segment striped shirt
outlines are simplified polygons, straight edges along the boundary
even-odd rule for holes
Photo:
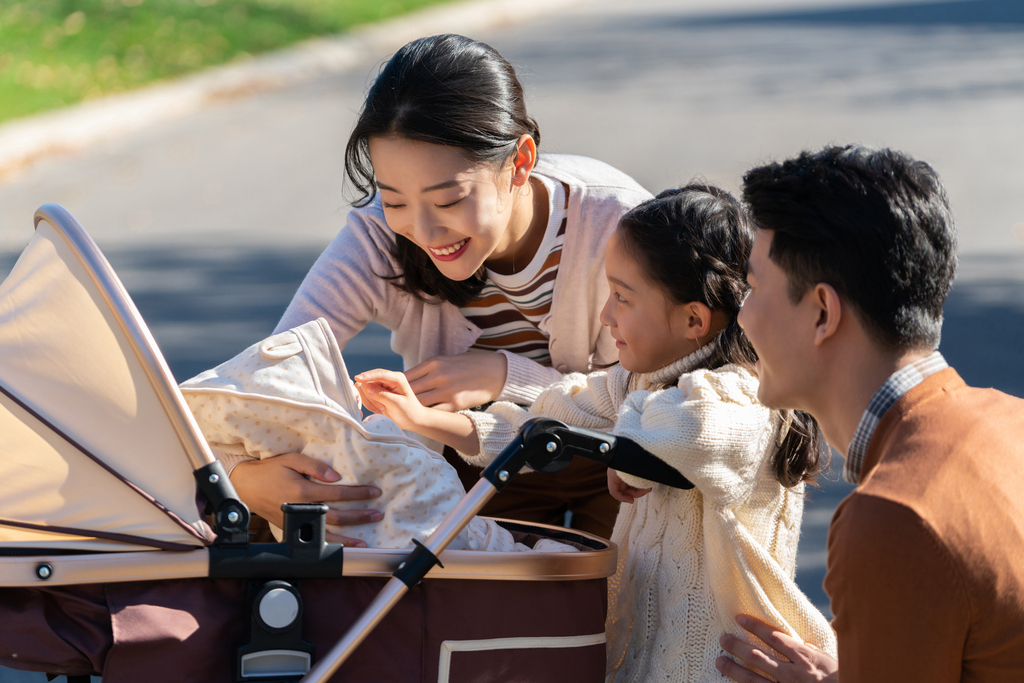
[[[873,434],[884,414],[905,394],[930,376],[948,367],[947,362],[937,350],[932,354],[907,365],[894,372],[873,395],[860,421],[849,446],[844,468],[844,480],[854,484],[859,483],[864,460]]]
[[[481,329],[481,334],[471,348],[493,351],[502,349],[523,356],[543,365],[551,366],[545,319],[549,318],[553,296],[553,290],[560,260],[566,227],[566,212],[568,205],[568,197],[565,187],[559,182],[537,175],[547,190],[549,207],[548,220],[543,240],[530,263],[517,273],[506,275],[487,270],[487,282],[477,297],[459,310],[467,319]]]

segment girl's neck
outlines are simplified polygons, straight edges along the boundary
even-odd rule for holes
[[[532,260],[544,238],[549,218],[549,201],[547,189],[542,181],[531,175],[526,186],[514,194],[514,205],[507,229],[511,239],[508,247],[499,254],[493,254],[485,263],[486,268],[503,275],[512,275],[526,268]]]

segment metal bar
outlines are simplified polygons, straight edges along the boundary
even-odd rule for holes
[[[206,548],[189,551],[150,551],[72,555],[48,555],[0,557],[0,587],[44,587],[136,581],[149,581],[207,577],[210,554]]]
[[[339,668],[409,589],[399,578],[392,577],[381,591],[334,647],[312,667],[302,679],[300,683],[326,683]]]
[[[349,629],[343,637],[303,678],[301,683],[326,683],[329,679],[407,591],[408,587],[400,579],[392,577],[382,590]],[[424,542],[424,546],[436,555],[440,554],[493,496],[497,490],[487,479],[480,479]]]

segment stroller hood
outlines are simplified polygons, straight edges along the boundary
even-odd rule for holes
[[[181,549],[205,546],[210,533],[196,505],[193,463],[211,459],[165,364],[140,316],[104,257],[74,219],[60,207],[49,204],[36,214],[37,231],[7,278],[0,285],[0,369],[0,547],[36,547],[92,550]]]

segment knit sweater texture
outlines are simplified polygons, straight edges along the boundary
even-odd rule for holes
[[[528,411],[508,403],[496,403],[486,412],[466,412],[475,422],[482,453],[466,459],[483,465],[497,455],[526,420],[538,414],[629,438],[681,472],[696,486],[690,490],[674,489],[625,474],[619,474],[629,485],[653,488],[649,494],[620,509],[612,538],[619,548],[618,571],[609,584],[608,646],[608,680],[633,682],[646,681],[691,682],[725,680],[713,665],[722,652],[717,639],[726,632],[751,640],[735,623],[735,615],[746,612],[774,624],[789,634],[836,655],[836,642],[831,626],[794,583],[795,562],[803,504],[803,485],[787,489],[774,478],[770,463],[780,437],[778,416],[757,401],[757,379],[750,371],[734,365],[690,371],[707,353],[702,350],[651,374],[632,375],[620,366],[588,375],[570,374],[544,392]]]

